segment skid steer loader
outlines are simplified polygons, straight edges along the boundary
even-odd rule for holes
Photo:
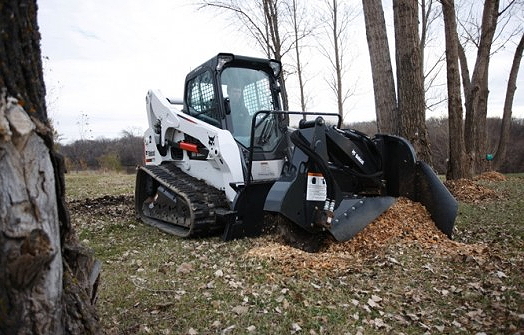
[[[259,235],[271,225],[264,219],[267,213],[277,214],[303,235],[315,237],[330,234],[338,241],[349,240],[393,204],[397,196],[405,196],[426,206],[440,230],[451,237],[458,204],[428,165],[416,159],[412,146],[404,138],[382,134],[371,137],[355,130],[342,128],[338,113],[309,113],[281,111],[279,79],[282,64],[277,61],[220,53],[189,73],[186,78],[183,100],[166,98],[157,90],[148,91],[146,102],[149,127],[145,133],[145,165],[137,169],[135,203],[136,212],[142,221],[177,236],[190,237],[222,234],[224,240]],[[290,127],[291,118],[301,119],[297,127]]]

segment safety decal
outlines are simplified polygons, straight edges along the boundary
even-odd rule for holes
[[[324,177],[321,173],[309,172],[308,173],[307,181],[306,198],[307,201],[325,201],[327,196],[327,187],[326,182]]]

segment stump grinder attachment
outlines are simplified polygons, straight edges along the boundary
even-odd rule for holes
[[[290,140],[295,146],[293,157],[283,170],[282,175],[269,191],[264,209],[268,211],[280,213],[295,224],[312,233],[328,230],[338,242],[348,240],[390,207],[394,202],[396,197],[402,196],[421,203],[427,208],[439,229],[451,238],[457,207],[457,202],[427,164],[416,160],[412,146],[405,139],[395,136],[377,135],[372,139],[361,133],[354,130],[342,130],[332,126],[326,126],[320,116],[313,122],[303,122],[298,130],[290,134]]]

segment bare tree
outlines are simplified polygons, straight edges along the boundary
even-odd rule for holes
[[[412,143],[419,158],[427,162],[431,165],[431,154],[428,141],[427,128],[425,122],[425,101],[422,63],[420,45],[418,25],[418,4],[417,0],[394,0],[393,4],[395,35],[397,74],[398,113],[400,120],[400,125],[399,134],[407,139]]]
[[[98,334],[100,329],[94,305],[99,267],[90,250],[81,246],[71,225],[65,200],[64,167],[62,157],[54,152],[53,133],[47,116],[38,27],[36,1],[2,0],[0,5],[0,106],[0,186],[2,190],[0,197],[0,334]]]
[[[398,116],[396,88],[392,68],[383,9],[381,0],[362,0],[368,46],[371,63],[378,131],[389,133],[400,134],[400,122]],[[444,57],[442,56],[432,59],[427,69],[424,69],[425,59],[425,49],[429,43],[435,40],[432,27],[440,16],[440,12],[434,6],[435,0],[421,0],[420,5],[421,19],[420,44],[419,48],[420,54],[421,69],[425,72],[423,77],[425,106],[429,109],[441,103],[444,99],[437,97],[432,99],[437,101],[429,103],[425,93],[429,91],[436,91],[435,86],[439,86],[437,82]],[[405,38],[401,37],[404,43]],[[413,34],[411,38],[415,38]]]
[[[465,123],[465,138],[466,150],[473,161],[471,174],[475,174],[483,169],[481,166],[486,152],[486,129],[487,103],[489,91],[488,86],[488,73],[491,50],[497,24],[499,0],[487,0],[484,2],[483,15],[481,29],[481,35],[478,47],[477,56],[475,64],[469,85],[464,87],[465,97],[466,118]]]
[[[447,179],[458,179],[471,177],[468,165],[469,161],[466,158],[465,146],[463,132],[463,116],[460,82],[459,53],[459,45],[455,12],[454,0],[441,0],[443,11],[443,16],[445,28],[446,57],[447,71],[448,111],[449,121],[448,119],[449,135],[449,157],[447,171],[446,175]]]
[[[295,0],[291,0],[287,5],[287,10],[289,14],[291,26],[293,31],[294,43],[293,42],[294,56],[294,62],[299,84],[300,101],[301,111],[307,111],[307,101],[305,91],[306,80],[304,76],[304,62],[301,56],[303,45],[303,40],[312,34],[312,30],[308,21],[307,20],[307,14],[306,7],[299,5],[299,1]]]
[[[441,7],[436,5],[438,0],[420,0],[420,7],[421,18],[420,29],[420,46],[422,66],[424,73],[425,101],[427,111],[433,110],[446,100],[445,94],[442,93],[442,88],[446,82],[440,82],[442,78],[441,73],[445,66],[445,50],[439,53],[433,52],[428,53],[426,50],[433,47],[441,47],[441,33],[439,23],[442,17]]]
[[[369,54],[370,56],[374,93],[377,124],[377,129],[379,133],[398,134],[397,102],[396,97],[395,85],[391,61],[384,14],[381,0],[362,0]]]
[[[283,7],[286,0],[265,0],[257,1],[235,0],[204,0],[198,4],[200,9],[208,8],[221,9],[233,15],[247,30],[247,31],[264,52],[268,58],[272,58],[281,61],[286,54],[293,49],[293,39],[291,33],[292,30],[286,30],[282,28],[283,16],[289,14]],[[284,73],[279,79],[282,93],[283,107],[286,111],[289,106]]]
[[[321,41],[318,46],[321,53],[325,56],[329,63],[331,76],[327,80],[328,85],[336,97],[337,106],[337,110],[342,119],[344,118],[344,103],[353,93],[355,87],[345,88],[344,79],[348,69],[348,65],[345,59],[349,38],[349,25],[357,16],[356,10],[339,0],[324,0],[325,10],[320,11],[321,21],[324,22],[324,33]],[[325,43],[326,38],[329,43]]]
[[[423,20],[422,39],[418,34],[418,3],[414,0],[397,0],[393,1],[394,16],[397,89],[395,94],[395,86],[389,51],[385,21],[381,1],[375,0],[362,0],[363,5],[367,39],[370,56],[375,97],[378,130],[400,135],[408,139],[414,146],[418,156],[423,160],[431,164],[431,157],[425,117],[425,110],[426,106],[425,97],[423,65],[423,51],[427,38],[429,22],[435,19],[431,13],[431,7],[426,8],[426,1],[422,2]]]
[[[501,7],[501,0],[485,0],[482,9],[481,19],[479,23],[475,15],[476,3],[471,3],[471,7],[467,9],[463,17],[458,19],[462,41],[462,49],[459,54],[461,65],[466,114],[465,125],[465,132],[466,152],[473,161],[471,174],[481,173],[489,167],[485,158],[488,151],[486,122],[489,92],[488,81],[489,66],[494,54],[506,46],[508,41],[522,34],[522,26],[517,23],[517,28],[511,24],[514,20],[518,20],[518,14],[522,12],[524,2],[517,0],[504,1]],[[471,76],[468,68],[467,55],[465,49],[468,45],[472,45],[477,49],[474,67]]]
[[[503,115],[498,146],[494,156],[494,168],[498,170],[506,158],[507,146],[511,128],[511,120],[513,100],[517,88],[516,83],[524,47],[524,33],[523,33],[515,52],[509,77],[507,87],[504,105]]]
[[[505,45],[510,38],[515,35],[515,31],[510,32],[509,38],[501,38],[503,30],[511,19],[510,10],[517,8],[522,9],[522,3],[515,0],[510,1],[499,12],[500,0],[486,0],[482,9],[482,19],[480,24],[476,21],[472,12],[476,3],[471,5],[466,18],[456,20],[462,28],[462,36],[464,44],[457,43],[457,56],[460,61],[460,69],[465,100],[466,117],[464,124],[464,131],[455,124],[452,117],[453,110],[450,106],[450,143],[464,144],[466,156],[459,166],[450,165],[449,178],[466,178],[483,171],[487,168],[485,157],[487,151],[487,106],[489,90],[488,85],[488,73],[490,60],[494,52],[494,43],[497,38],[503,41],[495,49]],[[477,55],[472,75],[470,75],[465,47],[466,43],[474,44],[477,49]],[[517,80],[510,77],[504,110],[507,114],[511,115],[511,107],[514,91],[511,86],[511,80]],[[455,23],[455,9],[450,13],[450,3],[454,5],[451,1],[440,0],[446,13],[444,19],[449,21],[452,13]],[[449,64],[453,56],[446,50],[448,66],[448,93],[450,89],[449,77],[450,73]],[[453,153],[449,153],[452,164],[458,164],[457,160],[462,156],[455,153],[455,159],[452,159]],[[509,133],[509,121],[504,122],[501,131]],[[518,69],[518,64],[516,68],[512,68],[511,75],[516,76]],[[451,34],[449,26],[446,26],[446,35]],[[501,29],[496,29],[500,20],[503,24]],[[504,142],[505,134],[501,133],[499,138]],[[504,155],[504,146],[499,154]],[[518,59],[518,47],[515,55]],[[460,139],[462,133],[465,140]],[[462,171],[465,167],[469,171]],[[456,24],[453,29],[458,29]],[[457,90],[453,89],[455,95]],[[453,34],[458,36],[458,32]],[[448,43],[445,48],[449,48]]]

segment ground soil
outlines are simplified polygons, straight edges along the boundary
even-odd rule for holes
[[[366,258],[392,245],[415,245],[438,253],[442,252],[481,256],[485,251],[485,245],[465,244],[451,240],[444,234],[438,230],[425,207],[419,203],[401,197],[384,213],[351,240],[341,243],[327,238],[320,250],[314,254],[300,250],[288,245],[280,235],[269,236],[261,245],[250,250],[247,256],[254,257],[265,257],[278,260],[283,266],[295,269],[299,267],[322,270],[331,269],[343,270],[343,264],[348,264],[348,258],[352,258],[352,265],[360,257]],[[108,195],[98,198],[74,200],[69,203],[70,209],[76,216],[104,214],[118,217],[134,215],[133,197],[128,195],[120,195],[112,196]],[[497,199],[500,195],[488,188],[479,184],[477,180],[485,180],[496,181],[505,179],[504,175],[494,172],[490,172],[479,176],[475,180],[463,179],[445,182],[445,184],[457,200],[472,203],[477,203],[481,201]]]

